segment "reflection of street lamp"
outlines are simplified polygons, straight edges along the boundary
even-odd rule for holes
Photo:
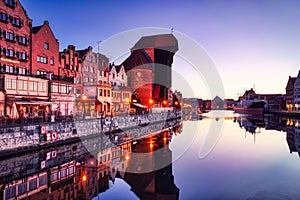
[[[85,103],[87,99],[87,96],[83,94],[81,97],[81,99],[83,103],[83,119],[85,119]]]

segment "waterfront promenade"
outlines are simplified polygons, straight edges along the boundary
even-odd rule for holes
[[[122,142],[122,137],[127,137],[135,138],[141,135],[140,129],[144,127],[144,131],[149,130],[146,132],[153,132],[161,130],[165,128],[172,127],[173,124],[169,122],[181,118],[181,112],[164,112],[158,113],[140,115],[108,117],[103,118],[72,120],[68,120],[56,122],[51,122],[23,124],[18,124],[3,126],[0,127],[0,156],[10,155],[24,151],[32,151],[36,149],[44,148],[78,141],[83,138],[100,136],[98,135],[101,134],[110,135],[118,133],[127,132],[121,137],[115,137],[113,141],[116,145]],[[135,132],[131,130],[139,130]]]

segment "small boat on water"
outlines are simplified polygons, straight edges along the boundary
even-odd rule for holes
[[[266,103],[267,102],[259,100],[257,95],[251,87],[251,90],[247,90],[244,95],[240,97],[240,101],[237,106],[234,106],[233,110],[237,113],[247,114],[256,115],[263,115],[264,111],[264,107]]]
[[[240,107],[237,106],[233,108],[236,113],[246,114],[257,115],[262,115],[264,112],[264,108],[265,102],[263,101],[259,101],[257,102],[252,102],[250,106],[246,106]]]

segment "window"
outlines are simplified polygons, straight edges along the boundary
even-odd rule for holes
[[[13,33],[11,32],[6,32],[6,39],[12,41],[13,41],[15,37]]]
[[[54,84],[56,85],[52,85],[52,92],[54,93],[58,93],[58,85]]]
[[[11,89],[16,89],[16,81],[17,80],[13,79],[11,81]]]
[[[81,80],[80,76],[77,80],[77,83],[80,84],[81,84]]]
[[[95,68],[93,67],[91,67],[91,72],[94,73],[95,73]]]
[[[104,88],[104,97],[106,97],[106,90]]]
[[[87,76],[85,79],[85,82],[89,82],[89,78]]]
[[[102,76],[102,71],[99,71],[99,76]]]
[[[33,82],[29,81],[28,84],[28,90],[33,91]]]
[[[22,21],[18,18],[13,18],[13,23],[12,21],[13,25],[14,25],[18,27],[21,27],[22,25]]]
[[[12,198],[16,196],[16,186],[14,186],[5,190],[6,195],[6,199],[8,199]]]
[[[60,88],[60,93],[66,93],[66,85],[61,85]]]
[[[12,66],[6,65],[6,72],[9,73],[14,73],[14,66]]]
[[[90,54],[89,58],[89,62],[93,62],[92,56]]]
[[[34,91],[38,91],[38,86],[37,88],[38,84],[37,82],[33,82],[33,89]]]
[[[47,73],[48,72],[42,71],[37,70],[37,75],[40,75],[45,77]]]
[[[46,176],[39,177],[39,187],[47,184],[47,176],[45,175]]]
[[[64,170],[60,171],[60,178],[62,178],[66,177],[67,173],[66,175],[66,169],[62,169]]]
[[[70,175],[74,174],[74,167],[70,167],[69,169],[68,167],[68,175]]]
[[[49,50],[49,43],[47,42],[45,43],[44,44],[44,48],[47,50]]]
[[[89,66],[86,66],[85,71],[88,72],[89,72]]]
[[[124,74],[122,74],[122,80],[124,80]]]
[[[6,79],[6,89],[12,89],[11,83],[11,79]]]
[[[37,188],[37,179],[32,179],[34,180],[29,181],[29,191],[33,190]]]
[[[54,58],[50,58],[50,65],[54,65]]]
[[[99,89],[99,96],[102,96],[102,89]]]
[[[43,83],[39,82],[38,83],[38,91],[43,91]]]
[[[26,60],[27,56],[25,52],[19,52],[18,57],[20,60]]]
[[[113,73],[113,78],[115,78],[115,73]]]
[[[14,8],[16,5],[16,1],[14,0],[5,0],[5,4],[10,7]]]
[[[8,49],[6,49],[6,56],[9,57],[14,57],[14,50]]]
[[[20,44],[27,45],[28,42],[27,41],[26,37],[22,36],[19,36],[18,39],[18,41]]]
[[[107,90],[107,96],[110,97],[110,92],[111,91]]]
[[[37,56],[37,62],[43,63],[47,64],[47,58],[42,56]]]
[[[18,186],[18,195],[19,195],[23,194],[27,192],[27,182],[26,182],[24,183],[23,183],[19,185]]]
[[[26,91],[28,87],[26,86],[28,86],[28,82],[26,81],[24,81],[24,83],[23,87],[25,91]]]
[[[7,14],[0,12],[0,20],[6,22],[7,22],[8,17]]]
[[[25,82],[22,80],[18,80],[18,89],[20,90],[24,90],[23,83]]]
[[[56,181],[58,178],[58,172],[54,172],[56,173],[51,174],[50,178],[51,182]]]

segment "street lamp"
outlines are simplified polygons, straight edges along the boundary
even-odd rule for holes
[[[81,97],[81,98],[83,105],[83,119],[85,119],[85,113],[86,115],[85,110],[85,103],[87,99],[87,97],[84,93]]]

